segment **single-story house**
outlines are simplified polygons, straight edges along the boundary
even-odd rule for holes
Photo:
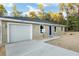
[[[60,34],[64,32],[64,27],[65,29],[64,25],[56,24],[54,24],[48,21],[36,19],[34,19],[27,17],[26,18],[22,17],[0,17],[0,43],[10,43],[19,41],[28,40],[44,40],[50,38],[52,38],[56,35],[62,35]]]

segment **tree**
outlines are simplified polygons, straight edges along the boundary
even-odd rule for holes
[[[60,24],[64,24],[64,22],[65,20],[63,15],[60,11],[59,13],[59,20],[60,18],[59,22]]]
[[[39,19],[43,20],[44,18],[44,16],[42,12],[38,12],[38,15],[37,15]]]
[[[77,12],[78,16],[79,16],[79,3],[75,3],[77,4],[73,4],[77,7],[78,11],[77,9],[78,14]]]
[[[53,13],[52,12],[51,17],[53,20],[51,21],[59,23],[59,14],[57,13]]]
[[[21,17],[22,12],[18,11],[15,4],[13,4],[12,11],[12,15],[15,17]]]
[[[79,21],[76,16],[69,16],[69,21],[68,26],[68,30],[73,31],[79,31]]]
[[[49,21],[51,21],[52,20],[51,15],[52,12],[51,11],[45,14],[45,19]]]
[[[66,19],[67,23],[68,30],[77,31],[79,31],[79,3],[67,3],[69,4],[64,4],[63,10],[64,8],[67,13],[67,21]],[[60,7],[60,9],[61,9],[61,8]],[[66,10],[66,8],[67,8],[67,9]]]
[[[66,15],[67,21],[66,23],[68,24],[66,24],[68,29],[69,18],[68,20],[69,16],[70,16],[74,13],[71,13],[71,9],[73,12],[74,8],[73,3],[61,3],[59,4],[60,10],[62,13],[65,12],[66,12],[67,16]]]
[[[41,18],[44,20],[45,20],[44,16],[45,17],[44,7],[43,4],[38,4],[38,8],[42,11],[38,13],[41,14]]]
[[[7,12],[5,8],[1,3],[0,5],[0,16],[5,16]]]
[[[61,3],[59,4],[60,12],[66,12],[67,16],[71,15],[70,14],[70,11],[73,10],[74,10],[74,8],[73,3]]]
[[[44,10],[44,8],[43,4],[38,4],[38,8],[42,10]]]
[[[36,13],[34,11],[30,11],[32,12],[29,12],[30,17],[32,18],[36,18]]]

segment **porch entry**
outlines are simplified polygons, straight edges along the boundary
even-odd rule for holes
[[[52,35],[52,29],[50,25],[49,28],[49,35]]]

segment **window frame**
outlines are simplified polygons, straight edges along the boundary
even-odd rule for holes
[[[44,33],[42,31],[44,28],[44,26],[42,25],[40,25],[40,33]]]

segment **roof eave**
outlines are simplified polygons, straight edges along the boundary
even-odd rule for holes
[[[0,20],[10,21],[21,22],[27,23],[38,24],[42,24],[49,25],[60,26],[66,26],[64,25],[54,24],[48,23],[40,22],[28,21],[21,20],[15,19],[4,18],[0,18]]]

